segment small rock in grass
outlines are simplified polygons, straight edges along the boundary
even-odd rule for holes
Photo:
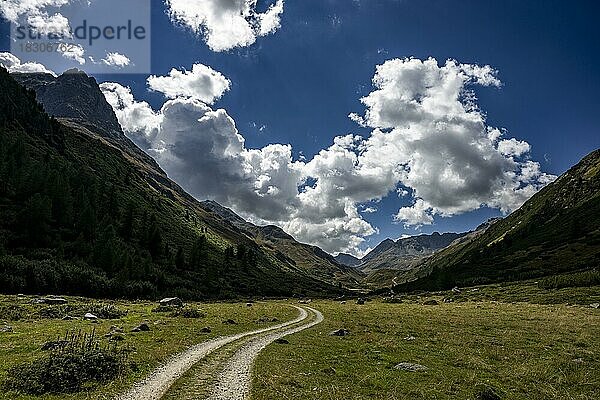
[[[211,333],[212,331],[210,327],[205,327],[201,329],[200,332],[203,333]]]
[[[342,305],[346,304],[346,301],[341,301],[340,304],[342,304]]]
[[[437,300],[433,299],[430,299],[425,301],[424,300],[423,305],[437,305],[439,304]]]
[[[461,293],[461,291],[458,287],[454,287],[452,290],[453,293],[457,294]]]
[[[589,305],[591,306],[590,307],[594,309],[599,309],[600,307],[600,303],[593,303]]]
[[[109,340],[114,341],[123,341],[125,340],[125,336],[121,334],[117,333],[113,333],[115,334],[110,335]]]
[[[484,385],[479,385],[479,386],[476,390],[475,400],[501,400],[501,398],[499,394],[491,387]]]
[[[132,329],[132,332],[145,332],[150,331],[150,328],[148,324],[147,323],[143,323]]]
[[[40,300],[44,300],[41,302],[44,303],[52,305],[60,305],[67,304],[67,300],[63,298],[57,297],[47,297],[43,299]]]
[[[248,307],[252,307],[253,305],[253,304],[249,302],[250,303],[246,303],[247,308]]]
[[[400,370],[412,372],[423,371],[428,369],[427,367],[419,364],[404,362],[398,364],[393,368]]]
[[[79,318],[68,315],[66,315],[61,319],[65,321],[76,320]]]
[[[289,341],[285,339],[281,338],[275,340],[275,343],[280,344],[289,344]]]
[[[9,333],[13,332],[13,330],[12,326],[8,325],[4,325],[0,327],[0,333]]]
[[[328,375],[334,375],[336,374],[336,370],[332,367],[327,367],[329,368],[322,369],[321,372]]]
[[[228,319],[223,321],[223,324],[230,325],[235,325],[238,323],[234,320],[232,319]]]
[[[365,299],[361,298],[359,298],[356,303],[358,305],[364,305],[365,303]]]
[[[450,297],[447,297],[443,299],[443,302],[446,303],[450,303],[454,302],[454,299]]]
[[[585,361],[581,358],[575,358],[577,359],[573,359],[572,362],[579,364],[583,363]]]
[[[183,302],[180,298],[176,297],[167,297],[159,301],[160,306],[168,306],[183,307]]]
[[[97,320],[98,318],[97,316],[91,313],[87,313],[84,315],[84,319],[87,320]]]
[[[411,335],[406,337],[403,339],[407,341],[413,341],[417,339],[413,336]]]
[[[348,336],[350,333],[350,331],[345,329],[340,329],[330,332],[329,336]]]
[[[273,318],[272,317],[271,322],[277,322],[280,321],[276,318]]]

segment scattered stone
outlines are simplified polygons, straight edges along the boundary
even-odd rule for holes
[[[41,348],[42,351],[46,351],[55,350],[61,349],[68,345],[68,341],[64,340],[58,340],[56,341],[49,341],[43,344]]]
[[[147,323],[143,323],[132,329],[132,332],[145,332],[150,331],[150,328],[148,324]]]
[[[393,368],[400,370],[412,372],[423,371],[428,369],[427,367],[419,364],[403,362],[398,364]]]
[[[248,307],[252,307],[253,305],[253,304],[249,302],[250,303],[246,303],[247,308]]]
[[[204,327],[199,331],[202,333],[211,333],[212,331],[210,327]]]
[[[117,333],[113,333],[115,334],[110,335],[109,340],[114,341],[123,341],[125,340],[125,336],[123,334]]]
[[[304,300],[300,300],[299,299],[298,304],[309,304],[313,301],[310,299],[302,299]]]
[[[437,300],[433,299],[430,299],[425,301],[424,300],[423,305],[437,305],[439,304]]]
[[[475,289],[471,289],[470,292],[476,292],[480,290],[477,288],[473,288]]]
[[[346,301],[341,301],[340,304],[342,304],[342,305],[346,304]]]
[[[79,318],[68,315],[66,315],[61,319],[65,321],[76,320]]]
[[[491,387],[484,385],[479,385],[479,388],[475,390],[477,390],[475,398],[477,400],[500,400],[502,399],[500,395]]]
[[[230,325],[235,325],[238,323],[232,319],[228,319],[224,321],[223,320],[223,324]]]
[[[454,302],[454,299],[450,297],[447,297],[443,299],[443,302],[446,303],[450,303]]]
[[[84,319],[87,320],[97,320],[98,318],[97,316],[91,313],[87,313],[84,315]]]
[[[599,309],[600,307],[600,303],[593,303],[589,305],[591,306],[590,307],[594,309]]]
[[[358,298],[356,304],[359,305],[364,305],[365,303],[365,299],[361,298]]]
[[[285,339],[281,338],[279,339],[277,339],[276,338],[275,343],[280,344],[289,344],[289,341]]]
[[[461,291],[458,287],[454,287],[452,290],[452,292],[456,294],[460,294],[461,292]]]
[[[13,332],[13,330],[12,326],[8,325],[4,325],[0,327],[0,333],[9,333]]]
[[[162,306],[166,306],[183,307],[183,302],[180,298],[176,297],[169,297],[167,298],[163,298],[163,299],[159,301],[159,305]]]
[[[26,297],[25,294],[20,293],[16,295],[18,296],[16,297],[23,298],[21,297]]]
[[[581,358],[575,358],[577,359],[573,359],[572,362],[580,364],[584,362],[585,361]]]
[[[324,372],[322,373],[330,375],[334,375],[336,374],[336,370],[332,367],[327,367],[329,368],[322,369],[321,372]]]
[[[273,318],[272,317],[271,322],[279,322],[278,318]]]
[[[47,297],[39,300],[43,300],[42,303],[45,303],[51,305],[60,305],[67,304],[68,302],[66,299],[58,297]]]
[[[346,336],[350,335],[350,331],[345,329],[339,329],[329,333],[330,336]]]
[[[31,300],[31,303],[34,304],[45,304],[46,302],[47,301],[43,298],[35,298]]]
[[[413,341],[417,339],[413,336],[411,335],[406,337],[403,339],[407,341]]]

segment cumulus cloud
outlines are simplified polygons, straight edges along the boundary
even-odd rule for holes
[[[43,65],[38,63],[30,62],[22,63],[20,59],[12,54],[7,52],[0,52],[0,65],[6,69],[11,73],[47,73],[56,76],[54,72],[48,69]]]
[[[27,22],[34,30],[43,35],[53,34],[62,37],[71,37],[71,30],[69,20],[60,13],[56,13],[52,15],[48,15],[46,12],[41,14],[35,14],[28,17]]]
[[[31,16],[48,16],[45,10],[49,7],[60,7],[69,3],[71,0],[3,0],[0,4],[0,14],[6,19],[12,22],[17,22],[20,17],[24,15]]]
[[[293,160],[291,145],[273,144],[260,149],[248,148],[234,121],[225,110],[212,108],[209,104],[225,91],[225,78],[217,74],[175,70],[165,77],[149,77],[148,86],[164,93],[167,99],[160,110],[155,111],[146,103],[136,101],[128,88],[114,83],[104,83],[102,88],[126,133],[156,159],[170,176],[196,197],[219,201],[254,222],[277,224],[300,241],[318,245],[330,253],[343,252],[361,254],[359,247],[368,236],[378,231],[360,215],[376,210],[365,205],[396,193],[409,203],[399,208],[394,220],[409,227],[433,223],[435,216],[451,216],[487,206],[509,212],[518,207],[544,185],[556,178],[542,172],[539,163],[527,158],[530,147],[526,142],[504,137],[506,132],[486,125],[484,114],[478,109],[472,85],[501,86],[492,67],[463,64],[451,60],[440,66],[436,60],[395,59],[378,66],[373,80],[374,90],[362,100],[366,107],[365,115],[354,114],[356,120],[373,130],[367,138],[350,134],[333,138],[333,143],[310,159]],[[195,75],[210,77],[222,85],[216,88]]]
[[[123,68],[131,64],[131,60],[125,55],[121,54],[117,52],[108,52],[106,57],[101,60],[105,65],[112,66],[119,68]]]
[[[280,0],[273,4],[264,13],[256,12],[257,0],[208,0],[200,1],[178,0],[167,0],[166,3],[169,14],[173,22],[178,23],[190,29],[197,34],[202,36],[211,50],[219,52],[228,50],[238,47],[245,47],[254,43],[259,36],[265,36],[274,32],[280,27],[281,14],[283,13],[284,1]]]
[[[58,50],[65,58],[76,62],[82,65],[86,63],[86,59],[84,58],[85,54],[85,50],[81,45],[75,44],[66,44],[63,46],[59,46]]]
[[[148,82],[150,89],[163,93],[167,98],[187,97],[197,99],[205,103],[210,104],[219,99],[224,93],[230,89],[231,83],[225,76],[209,67],[202,64],[194,64],[191,71],[172,69],[168,76],[152,76],[148,78]]]

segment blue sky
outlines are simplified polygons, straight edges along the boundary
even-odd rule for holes
[[[467,64],[489,65],[497,70],[501,86],[476,86],[477,103],[486,116],[487,125],[507,129],[506,137],[526,141],[532,147],[526,158],[539,162],[542,172],[559,175],[600,144],[597,117],[600,113],[600,75],[598,69],[600,58],[600,27],[597,23],[600,7],[597,1],[565,1],[397,0],[286,0],[277,32],[256,39],[255,44],[226,51],[212,51],[198,35],[171,20],[162,1],[152,1],[152,74],[164,76],[173,68],[191,69],[193,64],[201,63],[223,74],[231,83],[231,88],[211,107],[225,109],[245,139],[245,148],[258,149],[273,143],[291,144],[294,161],[302,154],[309,160],[320,151],[332,145],[334,137],[351,133],[368,137],[373,127],[362,127],[347,117],[352,111],[364,116],[365,108],[360,99],[373,91],[372,81],[376,66],[395,58],[413,57],[424,60],[432,56],[442,65],[448,58]],[[413,199],[392,194],[373,204],[379,210],[375,213],[363,213],[361,217],[379,231],[365,237],[360,249],[373,247],[386,237],[396,238],[402,235],[438,231],[462,231],[474,228],[487,218],[501,214],[499,210],[485,207],[447,217],[435,214],[433,224],[409,227],[392,219],[400,208],[411,205]],[[95,76],[100,82],[114,82],[130,87],[136,101],[146,100],[156,111],[166,102],[163,93],[148,91],[147,74],[104,74]],[[2,49],[9,50],[8,28],[3,24]],[[273,2],[259,0],[256,12],[265,12]]]

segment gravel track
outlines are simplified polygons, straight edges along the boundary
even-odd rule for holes
[[[245,400],[249,397],[251,382],[251,369],[254,362],[260,351],[276,340],[312,327],[322,322],[324,318],[320,312],[310,307],[306,307],[315,315],[314,319],[308,323],[289,329],[259,336],[251,339],[236,352],[226,363],[224,369],[220,375],[218,381],[215,385],[209,400]]]
[[[220,337],[195,345],[184,351],[174,356],[163,365],[154,370],[149,376],[125,393],[117,398],[119,400],[158,400],[164,395],[174,382],[178,379],[195,364],[212,352],[228,344],[245,337],[262,334],[270,331],[284,328],[301,322],[308,318],[309,314],[305,309],[298,307],[292,306],[299,310],[299,316],[293,320],[267,328],[238,334]]]

